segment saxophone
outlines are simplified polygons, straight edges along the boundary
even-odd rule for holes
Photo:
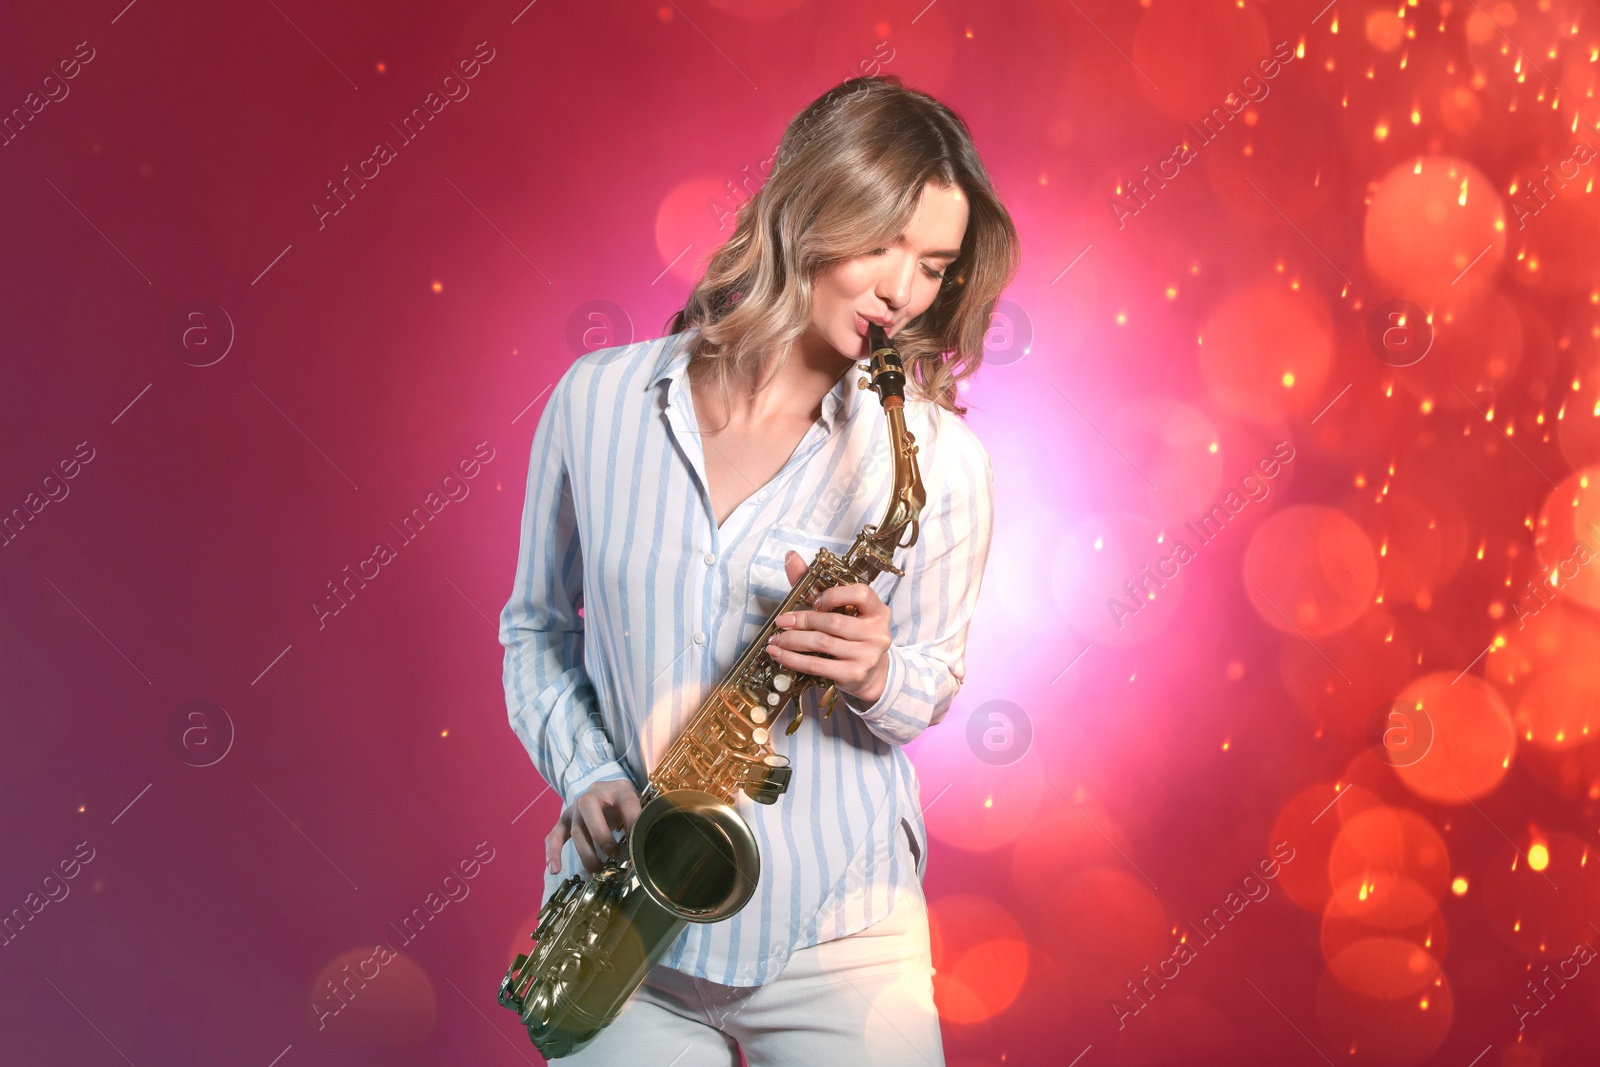
[[[615,1017],[688,922],[714,923],[741,911],[753,894],[761,868],[756,837],[731,802],[740,790],[761,804],[772,804],[786,791],[791,774],[787,758],[772,751],[770,731],[791,701],[795,713],[785,732],[793,735],[804,715],[799,698],[811,686],[825,686],[818,703],[831,716],[838,694],[825,678],[779,667],[764,651],[780,614],[809,607],[827,587],[870,582],[884,571],[903,576],[892,560],[894,550],[915,544],[925,496],[915,456],[918,450],[904,418],[904,373],[900,356],[880,325],[869,324],[870,361],[860,367],[871,375],[857,386],[876,390],[886,415],[894,470],[893,492],[882,523],[865,526],[842,558],[824,548],[666,752],[640,795],[641,811],[608,860],[588,879],[576,873],[560,885],[541,908],[531,954],[518,954],[500,984],[497,1001],[520,1016],[535,1047],[549,1060],[583,1049]],[[854,615],[853,605],[836,609]]]

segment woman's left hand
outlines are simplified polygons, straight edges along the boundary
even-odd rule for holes
[[[812,609],[779,615],[777,622],[780,629],[765,649],[780,665],[829,680],[840,693],[850,695],[859,706],[869,707],[881,698],[888,674],[888,650],[891,644],[890,609],[868,584],[860,583],[827,588],[816,598]],[[791,550],[785,558],[785,572],[793,587],[809,568],[804,558]],[[847,604],[855,607],[855,616],[836,611]],[[825,653],[828,658],[809,653]]]

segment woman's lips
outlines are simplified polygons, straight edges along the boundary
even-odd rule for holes
[[[866,337],[870,323],[858,313],[855,313],[855,328],[859,336]]]

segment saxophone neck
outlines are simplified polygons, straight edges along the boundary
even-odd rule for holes
[[[862,368],[870,376],[859,384],[861,388],[870,388],[877,392],[886,416],[890,454],[893,465],[893,486],[883,519],[872,531],[872,556],[889,565],[878,568],[899,572],[891,565],[894,549],[910,547],[919,537],[919,516],[926,498],[916,457],[918,451],[914,435],[906,428],[904,390],[906,379],[902,361],[897,349],[879,325],[869,324],[868,338],[873,350],[870,360]],[[909,527],[909,539],[904,535]]]

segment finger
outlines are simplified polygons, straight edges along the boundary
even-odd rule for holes
[[[828,588],[816,597],[812,605],[816,611],[834,613],[847,609],[857,615],[875,615],[888,612],[887,606],[870,586],[862,582]]]
[[[797,552],[791,550],[786,554],[784,564],[786,577],[792,586],[796,584],[809,568],[809,566],[804,557]]]
[[[575,821],[573,827],[572,841],[587,872],[592,875],[603,865],[603,861],[597,856],[586,827],[582,821]]]
[[[781,652],[822,655],[836,661],[855,659],[867,659],[873,646],[867,641],[844,638],[834,634],[813,630],[803,631],[794,631],[784,634],[780,640],[769,646],[769,650],[774,647]]]
[[[562,847],[570,836],[567,817],[563,815],[552,830],[545,840],[545,848],[547,864],[551,873],[560,873],[560,855]]]
[[[775,635],[785,639],[782,643],[787,643],[787,637],[805,632],[816,632],[825,633],[844,640],[855,641],[868,641],[882,625],[882,621],[868,618],[856,617],[841,613],[812,611],[794,613],[794,625],[779,628]]]
[[[627,825],[624,809],[625,799],[634,792],[628,783],[617,782],[607,790],[603,797],[603,812],[606,820],[608,831],[624,830]],[[608,832],[608,839],[612,836]]]
[[[625,832],[631,833],[633,826],[641,811],[641,806],[639,798],[636,792],[629,790],[620,799],[619,805],[623,819],[623,828]]]
[[[789,649],[772,649],[768,653],[787,670],[805,673],[834,682],[848,682],[853,670],[848,662],[838,659],[800,653]]]
[[[605,809],[605,802],[599,797],[591,794],[586,796],[579,801],[577,808],[592,845],[602,854],[609,857],[613,847],[614,841]]]

